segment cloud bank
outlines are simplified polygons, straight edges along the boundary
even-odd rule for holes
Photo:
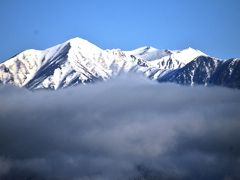
[[[0,87],[0,179],[7,180],[23,179],[40,180],[123,180],[147,180],[162,179],[185,180],[192,179],[217,180],[221,179],[232,180],[240,178],[240,95],[240,91],[236,90],[217,87],[186,87],[170,84],[158,84],[138,77],[126,78],[122,77],[112,81],[51,92],[44,91],[30,92],[26,90],[10,87]]]

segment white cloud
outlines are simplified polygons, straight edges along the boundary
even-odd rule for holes
[[[132,179],[139,177],[147,179],[209,179],[240,178],[240,146],[238,142],[240,137],[240,110],[240,91],[216,87],[209,88],[203,87],[186,87],[170,84],[159,84],[136,77],[128,78],[122,77],[109,82],[77,87],[53,92],[41,91],[32,92],[11,87],[0,87],[0,156],[8,165],[5,171],[1,171],[0,175],[2,179],[19,179],[19,177],[30,177],[30,179]]]

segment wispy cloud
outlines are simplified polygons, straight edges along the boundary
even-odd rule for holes
[[[186,87],[170,84],[159,84],[139,78],[134,77],[129,79],[122,77],[113,81],[52,92],[41,91],[35,92],[9,87],[0,87],[0,175],[1,179],[17,179],[21,178],[38,179],[54,179],[58,180],[73,179],[110,179],[212,179],[235,179],[240,178],[240,146],[239,142],[240,136],[240,91],[216,87],[209,88],[199,87]]]

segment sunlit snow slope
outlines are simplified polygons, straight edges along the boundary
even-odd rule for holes
[[[190,48],[182,50],[161,50],[151,47],[144,47],[131,51],[123,51],[119,49],[104,50],[89,42],[80,38],[75,38],[63,43],[42,51],[30,49],[22,52],[1,64],[0,65],[0,83],[13,85],[30,89],[56,89],[74,86],[78,84],[83,84],[102,80],[106,80],[122,73],[133,72],[143,73],[148,78],[162,82],[173,82],[192,85],[199,84],[209,85],[213,84],[239,88],[239,59],[234,59],[223,61],[210,57],[200,51]]]

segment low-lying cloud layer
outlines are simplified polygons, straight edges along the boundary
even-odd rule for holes
[[[123,77],[113,81],[52,92],[40,91],[35,92],[9,87],[0,87],[0,179],[7,180],[31,179],[56,180],[135,180],[174,179],[217,180],[221,179],[228,180],[240,179],[240,91],[216,87],[207,88],[201,87],[186,87],[170,84],[159,84],[135,77],[128,80]]]

